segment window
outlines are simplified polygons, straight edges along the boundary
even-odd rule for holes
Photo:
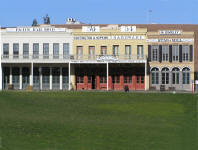
[[[9,44],[8,43],[4,43],[3,46],[3,56],[4,58],[8,58],[9,56]]]
[[[107,83],[107,79],[106,76],[100,76],[100,83]]]
[[[169,69],[167,68],[163,68],[162,71],[162,84],[169,84]]]
[[[39,58],[39,44],[37,43],[33,43],[33,58]]]
[[[179,59],[179,46],[177,45],[173,45],[172,48],[172,60],[174,61],[178,61]]]
[[[190,84],[190,69],[189,68],[185,68],[182,70],[183,80],[183,84]]]
[[[162,61],[168,61],[169,55],[169,49],[168,45],[162,45]]]
[[[132,76],[130,76],[124,75],[124,83],[132,83]]]
[[[173,68],[172,73],[172,84],[179,84],[179,68]]]
[[[29,45],[30,44],[27,43],[23,44],[23,58],[29,58]]]
[[[145,83],[144,82],[144,76],[141,76],[141,84]]]
[[[80,76],[80,83],[84,83],[84,77],[82,76]]]
[[[83,47],[81,46],[77,46],[77,59],[82,59],[83,55]]]
[[[112,76],[112,82],[115,83],[120,83],[120,76],[118,75],[114,76]]]
[[[139,85],[140,79],[139,81],[140,77],[138,75],[136,78],[136,83],[138,83]]]
[[[113,55],[114,55],[118,56],[119,54],[119,46],[117,45],[113,45]]]
[[[139,59],[143,58],[143,45],[138,45],[137,48],[137,57],[138,59],[141,58]]]
[[[57,59],[58,57],[59,59],[59,44],[57,43],[53,43],[53,58]]]
[[[189,46],[187,45],[183,45],[182,48],[182,61],[188,61],[189,59]]]
[[[131,57],[131,45],[125,45],[125,56],[127,57]]]
[[[49,57],[49,43],[44,43],[43,46],[43,58],[48,59]]]
[[[14,43],[13,46],[13,58],[18,58],[19,56],[19,44],[18,43]]]
[[[151,47],[152,53],[152,61],[158,61],[158,58],[159,46],[154,45]]]
[[[89,59],[94,59],[95,57],[95,47],[93,46],[89,46]]]
[[[107,46],[101,46],[101,55],[107,55]]]
[[[157,68],[153,68],[151,71],[151,78],[152,82],[151,80],[152,84],[159,84],[159,69]]]
[[[69,57],[69,43],[63,43],[63,58],[68,59]]]

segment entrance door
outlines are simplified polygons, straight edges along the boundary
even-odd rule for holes
[[[12,75],[13,73],[12,80],[13,88],[15,89],[19,89],[19,75],[20,73],[19,68],[15,67],[13,68],[12,69]]]
[[[6,91],[8,88],[9,80],[10,70],[9,69],[11,68],[6,67],[4,68],[3,69],[3,87]]]
[[[137,75],[136,78],[136,88],[134,89],[139,90],[144,90],[144,75]]]
[[[52,68],[52,89],[55,90],[59,90],[60,88],[60,69],[58,68]]]
[[[39,68],[37,67],[38,68],[34,68],[33,73],[33,88],[36,90],[40,90],[40,79],[39,72]]]
[[[50,88],[50,68],[48,67],[43,67],[42,70],[42,89],[45,90],[49,90]]]
[[[69,88],[69,81],[68,72],[68,68],[62,68],[62,89],[64,90],[68,90]]]
[[[25,90],[29,84],[29,74],[30,76],[29,68],[23,68],[22,71],[22,89]]]
[[[96,78],[93,74],[92,77],[92,89],[96,89]]]

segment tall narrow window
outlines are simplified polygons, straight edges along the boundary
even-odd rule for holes
[[[179,68],[173,68],[172,73],[172,84],[179,84]]]
[[[179,59],[179,46],[177,45],[173,45],[172,48],[172,60],[174,61],[178,61]]]
[[[169,84],[169,69],[167,68],[163,68],[162,71],[162,84]]]
[[[128,57],[126,58],[131,57],[131,45],[125,45],[125,56]]]
[[[89,59],[94,59],[95,57],[95,47],[93,46],[89,46]]]
[[[113,45],[113,55],[118,56],[119,54],[119,46],[117,45]]]
[[[153,68],[151,71],[151,83],[154,84],[159,84],[159,69],[157,68]]]
[[[24,43],[23,46],[23,58],[29,58],[29,44],[28,43]]]
[[[68,59],[69,57],[69,43],[63,43],[63,58]]]
[[[183,84],[190,84],[190,69],[186,67],[186,69],[185,67],[182,71],[183,80]]]
[[[162,48],[162,61],[168,61],[169,55],[169,46],[167,45],[163,45]]]
[[[101,46],[101,55],[107,55],[107,46]]]
[[[182,48],[182,61],[188,61],[189,59],[189,46],[187,45],[183,45]]]
[[[39,44],[37,43],[33,43],[33,58],[39,58]]]
[[[138,45],[137,48],[137,59],[142,59],[144,54],[143,53],[143,45]]]
[[[18,58],[19,56],[19,44],[18,43],[14,43],[13,46],[13,58]]]
[[[43,46],[43,57],[44,59],[48,59],[49,57],[49,43],[44,43]]]
[[[83,47],[81,46],[77,46],[77,52],[76,50],[77,55],[77,59],[82,59],[83,57]]]
[[[8,58],[9,56],[9,44],[8,43],[4,43],[3,46],[3,56],[4,58]]]
[[[53,46],[53,58],[57,59],[58,57],[59,59],[59,44],[58,43],[54,43]]]
[[[155,45],[154,44],[151,48],[152,54],[151,52],[152,57],[152,61],[158,61],[159,57],[158,59],[159,50],[159,46]]]

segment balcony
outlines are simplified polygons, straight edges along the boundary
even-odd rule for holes
[[[32,63],[30,62],[39,63],[69,63],[67,62],[76,63],[108,63],[106,62],[113,63],[145,63],[147,59],[147,58],[144,54],[143,56],[133,55],[40,55],[36,54],[38,55],[2,55],[1,57],[1,61],[4,63]]]

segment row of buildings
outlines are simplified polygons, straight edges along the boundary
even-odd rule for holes
[[[1,52],[0,65],[0,90],[12,89],[21,90],[29,89],[40,90],[91,90],[123,90],[126,85],[131,90],[159,90],[163,88],[165,90],[180,90],[193,91],[198,83],[198,60],[197,47],[198,25],[166,24],[90,24],[80,24],[70,23],[68,24],[39,25],[33,27],[29,26],[23,27],[1,27],[0,32],[0,48]]]

